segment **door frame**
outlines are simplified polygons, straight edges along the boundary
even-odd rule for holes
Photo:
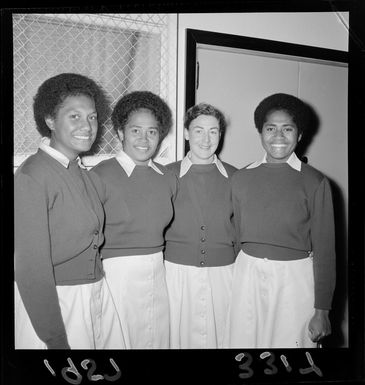
[[[349,56],[348,52],[337,50],[277,41],[215,32],[195,29],[186,29],[186,54],[185,101],[185,111],[196,103],[195,92],[199,76],[199,67],[196,61],[196,55],[198,46],[203,44],[213,46],[259,52],[276,55],[283,55],[291,57],[298,57],[321,61],[328,61],[348,64],[349,60]]]

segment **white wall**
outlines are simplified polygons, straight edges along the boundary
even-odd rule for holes
[[[178,14],[178,63],[177,116],[177,159],[181,159],[183,155],[183,117],[185,110],[185,84],[186,28],[211,31],[279,41],[339,50],[348,51],[348,12],[341,13],[323,12],[297,13],[218,13]]]

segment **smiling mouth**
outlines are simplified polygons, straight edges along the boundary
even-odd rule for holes
[[[137,146],[135,148],[140,151],[148,151],[149,149],[149,147]]]
[[[286,144],[273,144],[270,146],[274,147],[281,148],[283,147],[286,147]]]
[[[79,140],[83,140],[88,141],[86,140],[91,140],[91,136],[87,135],[87,136],[78,135],[74,135],[74,138]]]

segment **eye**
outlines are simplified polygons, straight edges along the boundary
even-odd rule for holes
[[[290,132],[294,131],[294,128],[291,126],[288,126],[284,127],[284,129],[285,132]]]
[[[148,135],[152,137],[153,137],[157,136],[158,132],[156,129],[152,129],[148,130]]]
[[[218,135],[219,134],[219,130],[217,129],[213,129],[209,131],[211,132],[210,133],[214,135]]]
[[[89,120],[97,120],[97,115],[95,114],[96,115],[91,115],[89,118]]]
[[[131,128],[130,132],[134,135],[135,135],[139,134],[139,130],[136,128]]]
[[[78,114],[72,114],[71,113],[70,118],[75,120],[80,118],[80,115]]]
[[[264,130],[268,132],[272,132],[275,128],[274,126],[264,126]]]
[[[195,129],[194,132],[195,134],[200,135],[202,133],[202,129]]]

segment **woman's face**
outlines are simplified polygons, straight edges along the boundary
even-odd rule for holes
[[[55,117],[47,117],[45,120],[51,132],[50,146],[64,154],[69,159],[74,161],[80,153],[89,151],[95,140],[98,128],[97,113],[93,99],[85,95],[67,96],[58,110]]]
[[[201,115],[190,122],[189,129],[184,129],[185,139],[189,141],[191,157],[192,163],[201,164],[207,164],[213,161],[214,154],[218,146],[220,138],[220,129],[218,120],[214,116],[206,115]]]
[[[138,165],[147,165],[150,159],[155,155],[159,142],[159,136],[158,123],[155,117],[151,111],[147,109],[139,109],[131,114],[124,129],[118,131],[119,137],[123,144],[123,151]]]
[[[266,158],[268,163],[285,163],[287,160],[294,151],[301,137],[298,133],[298,129],[291,116],[285,110],[277,110],[268,113],[262,129],[261,136],[262,144],[267,154]]]

